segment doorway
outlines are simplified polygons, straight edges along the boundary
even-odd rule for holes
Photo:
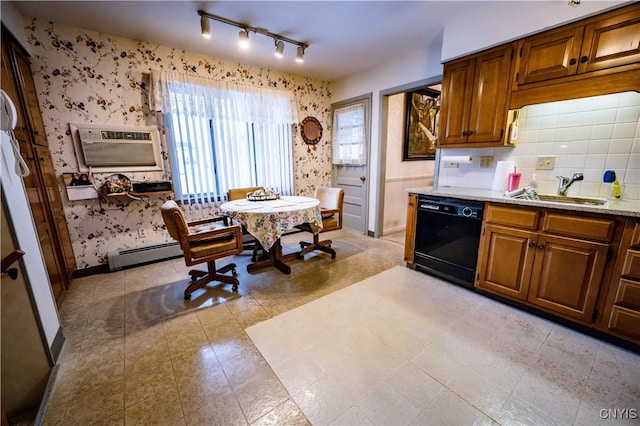
[[[378,209],[375,231],[375,236],[404,244],[404,238],[406,219],[407,189],[414,188],[429,188],[433,186],[435,170],[435,160],[405,160],[405,143],[407,119],[407,93],[419,91],[423,89],[440,92],[442,75],[431,78],[383,91],[380,94],[381,134]]]
[[[369,169],[368,162],[370,157],[371,109],[372,93],[364,95],[336,103],[331,105],[333,121],[332,138],[333,147],[332,186],[344,189],[343,226],[357,231],[363,234],[367,234],[368,190]]]

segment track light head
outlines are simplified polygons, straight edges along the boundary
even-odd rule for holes
[[[305,50],[302,45],[297,48],[297,51],[296,62],[300,63],[304,62],[304,50]]]
[[[201,32],[202,36],[206,38],[210,38],[211,34],[210,24],[209,19],[204,16],[201,16]]]
[[[276,48],[275,53],[274,53],[276,57],[281,58],[283,57],[284,46],[284,42],[281,40],[277,40],[275,44]]]
[[[247,30],[241,30],[239,33],[239,44],[241,48],[245,49],[249,47],[249,34]]]

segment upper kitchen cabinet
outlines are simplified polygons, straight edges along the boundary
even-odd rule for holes
[[[439,148],[502,146],[507,119],[507,112],[513,45],[509,44],[444,64],[440,121],[441,135],[438,142]]]
[[[510,107],[517,108],[529,104],[599,95],[630,90],[640,91],[640,79],[638,75],[640,71],[640,2],[632,5],[522,39],[518,43],[518,54],[516,60],[514,81]]]

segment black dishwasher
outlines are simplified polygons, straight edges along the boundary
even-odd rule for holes
[[[473,288],[479,246],[483,208],[482,202],[432,196],[420,195],[418,199],[418,204],[414,261],[418,269],[463,286]]]

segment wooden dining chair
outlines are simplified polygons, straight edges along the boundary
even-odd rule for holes
[[[247,230],[244,226],[240,224],[242,229],[243,241],[243,249],[252,251],[252,260],[253,262],[257,261],[258,257],[263,250],[262,246],[260,244]],[[255,187],[230,188],[227,193],[227,200],[232,201],[242,199],[246,199],[248,193],[265,189],[261,186],[253,186]]]
[[[220,258],[238,254],[242,252],[242,231],[239,225],[223,226],[218,219],[209,219],[187,222],[182,211],[175,201],[169,199],[161,207],[163,220],[171,237],[180,243],[183,253],[186,265],[190,266],[207,262],[208,271],[192,270],[188,271],[192,282],[186,289],[184,293],[184,300],[190,300],[193,292],[198,289],[202,288],[208,283],[214,280],[232,285],[232,290],[237,291],[239,284],[236,274],[236,263],[230,263],[223,267],[216,269],[215,260]],[[230,271],[233,275],[223,275]]]
[[[313,242],[302,241],[299,243],[302,250],[298,253],[298,258],[303,258],[305,254],[315,250],[319,250],[330,254],[333,260],[336,256],[336,251],[331,247],[332,241],[330,239],[319,241],[319,234],[322,233],[342,229],[344,196],[344,190],[341,188],[336,188],[320,186],[315,189],[314,197],[320,200],[320,205],[323,227],[321,231],[317,234],[313,234]],[[313,233],[311,226],[307,223],[299,225],[296,228]]]

